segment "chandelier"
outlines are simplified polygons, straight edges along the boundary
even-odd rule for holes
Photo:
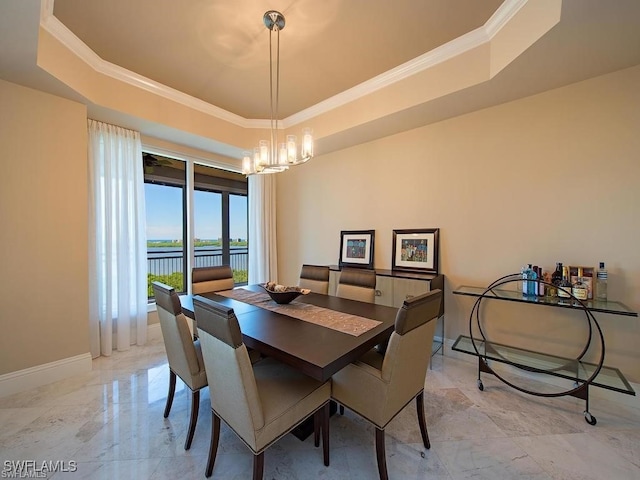
[[[243,174],[247,175],[275,173],[285,171],[291,166],[304,163],[313,157],[313,139],[312,130],[308,128],[303,129],[300,153],[298,154],[297,136],[287,134],[285,142],[278,143],[278,111],[280,58],[279,39],[280,31],[285,27],[285,17],[279,12],[271,10],[264,13],[263,22],[269,30],[270,66],[270,140],[261,140],[258,146],[254,148],[252,152],[243,152]],[[272,38],[275,31],[276,35],[276,46],[275,69],[274,74],[273,47]]]

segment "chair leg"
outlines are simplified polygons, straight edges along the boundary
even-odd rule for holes
[[[212,410],[212,424],[210,445],[208,459],[205,474],[206,477],[211,477],[214,466],[218,446],[220,430],[220,419]]]
[[[424,392],[421,392],[416,398],[417,413],[418,419],[419,424],[424,446],[426,449],[430,449],[430,441],[428,435],[424,412]]]
[[[323,446],[323,451],[324,465],[328,467],[330,465],[329,444],[329,430],[330,408],[330,404],[328,401],[322,409],[322,432],[323,440],[322,438]]]
[[[262,480],[263,476],[264,464],[264,451],[259,454],[254,456],[253,471],[253,480]]]
[[[197,421],[198,417],[200,392],[199,390],[195,391],[192,391],[191,411],[190,420],[187,436],[185,443],[184,449],[189,450],[192,442],[195,431]]]
[[[344,406],[342,405],[339,406],[339,411],[340,415],[344,415]]]
[[[385,434],[384,429],[376,428],[375,436],[376,446],[376,452],[378,468],[380,480],[388,480],[388,476],[386,463],[385,444]]]
[[[170,369],[169,389],[166,403],[164,413],[164,418],[167,418],[169,414],[171,409],[175,391],[176,383],[176,374]]]

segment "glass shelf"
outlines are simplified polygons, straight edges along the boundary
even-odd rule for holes
[[[474,340],[481,357],[487,359],[515,366],[528,371],[547,374],[570,380],[581,381],[587,381],[593,374],[598,365],[595,364],[536,352],[496,343],[479,340]],[[590,384],[591,385],[631,395],[636,394],[626,379],[617,368],[603,366],[598,374]],[[452,346],[452,350],[477,356],[470,337],[461,335]]]
[[[577,301],[570,299],[564,299],[556,297],[524,297],[520,291],[495,288],[488,290],[482,287],[466,286],[461,286],[452,292],[455,294],[476,297],[492,298],[509,301],[550,306],[573,309],[582,309],[582,307]],[[586,308],[592,312],[598,312],[618,315],[638,317],[638,313],[633,311],[622,303],[613,301],[600,301],[592,300],[583,301]]]

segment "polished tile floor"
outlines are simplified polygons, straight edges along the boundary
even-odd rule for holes
[[[477,390],[475,364],[447,355],[436,355],[426,381],[425,408],[432,449],[423,449],[413,402],[387,427],[387,457],[390,479],[613,479],[640,479],[640,410],[592,398],[591,411],[599,420],[596,426],[587,425],[582,415],[584,402],[568,397],[546,399],[518,394],[487,374],[483,376],[485,391]],[[202,394],[199,420],[191,451],[183,450],[189,411],[189,394],[179,382],[170,418],[162,418],[168,383],[168,370],[162,341],[94,360],[92,372],[0,399],[0,469],[10,460],[75,461],[79,467],[75,473],[51,473],[48,478],[99,479],[174,479],[203,478],[209,441],[211,415],[207,388]],[[331,418],[331,467],[323,467],[321,449],[314,449],[311,438],[302,442],[289,434],[265,453],[265,479],[377,479],[372,427],[347,410],[344,416],[336,415]],[[219,453],[212,478],[227,480],[251,478],[252,455],[227,427],[221,436]]]

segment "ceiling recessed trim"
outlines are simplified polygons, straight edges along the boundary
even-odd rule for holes
[[[282,129],[291,127],[361,98],[428,69],[490,41],[529,0],[505,0],[491,18],[481,27],[418,57],[302,111],[281,120]],[[45,0],[42,4],[40,25],[74,54],[97,72],[193,109],[243,128],[252,129],[260,129],[269,128],[269,119],[248,119],[167,86],[104,60],[93,51],[53,15],[53,0]]]
[[[309,108],[285,118],[282,122],[286,129],[349,103],[426,70],[491,41],[496,34],[515,16],[528,0],[506,0],[483,26],[476,29],[426,53],[360,84],[325,100]]]
[[[193,109],[244,128],[250,128],[247,123],[247,119],[155,81],[119,66],[104,60],[93,51],[53,15],[49,15],[41,20],[41,26],[74,54],[97,72]],[[264,120],[265,124],[269,124],[268,120]]]

